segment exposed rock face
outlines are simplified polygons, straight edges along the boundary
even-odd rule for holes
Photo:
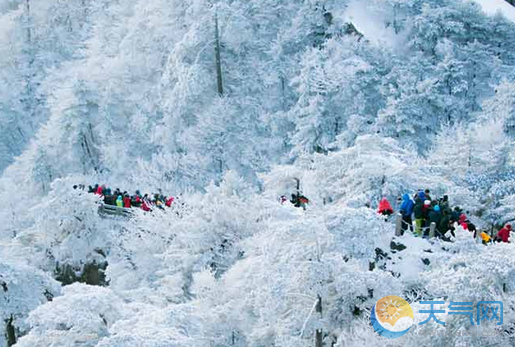
[[[68,264],[61,265],[57,264],[55,272],[55,278],[64,285],[68,285],[77,282],[89,284],[89,285],[106,286],[108,285],[105,275],[105,271],[108,265],[107,262],[100,263],[94,262],[89,263],[85,264],[82,269],[78,269]]]
[[[8,347],[12,346],[17,342],[16,337],[15,328],[13,324],[13,317],[11,316],[6,322],[5,334],[7,341],[7,345]]]

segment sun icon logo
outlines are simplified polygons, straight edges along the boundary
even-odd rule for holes
[[[389,302],[381,302],[382,306],[383,307],[378,310],[382,312],[380,317],[385,317],[388,321],[388,318],[391,322],[393,319],[397,320],[401,315],[402,307],[401,309],[401,304],[397,302],[397,300],[392,299],[391,298]]]
[[[376,331],[382,336],[393,339],[402,336],[408,332],[414,321],[414,316],[411,307],[407,301],[397,296],[387,296],[378,300],[373,309],[370,317],[372,325]]]

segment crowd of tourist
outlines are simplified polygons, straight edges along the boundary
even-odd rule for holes
[[[455,237],[455,231],[457,226],[461,226],[464,230],[471,232],[475,236],[478,231],[484,243],[488,243],[492,241],[508,242],[512,225],[508,224],[497,233],[493,235],[485,231],[480,232],[459,206],[452,208],[449,203],[449,197],[446,195],[440,198],[436,199],[431,198],[431,193],[429,189],[424,190],[420,189],[412,196],[404,193],[403,197],[398,199],[399,206],[398,211],[402,217],[402,234],[409,229],[415,236],[422,237],[428,237],[430,224],[435,223],[435,228],[436,236],[449,241],[451,237]],[[385,196],[379,201],[378,213],[386,217],[390,216],[394,211],[391,204]]]
[[[164,209],[166,207],[171,207],[176,198],[172,196],[166,196],[162,194],[155,193],[149,194],[141,194],[139,190],[136,190],[134,194],[130,194],[126,191],[122,191],[118,188],[113,190],[105,185],[96,184],[93,186],[88,186],[87,188],[83,185],[75,185],[74,189],[88,190],[86,192],[98,195],[102,197],[105,205],[116,206],[120,208],[140,208],[146,211],[150,211],[154,208]]]

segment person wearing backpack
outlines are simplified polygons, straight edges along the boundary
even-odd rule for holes
[[[399,208],[399,210],[402,216],[402,221],[403,221],[402,225],[401,234],[405,234],[404,233],[409,227],[410,231],[413,231],[412,218],[412,216],[415,204],[408,194],[404,194],[402,198],[402,202]]]

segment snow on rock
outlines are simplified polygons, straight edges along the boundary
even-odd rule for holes
[[[21,263],[10,263],[12,259],[0,259],[0,323],[5,324],[10,320],[14,328],[22,332],[27,330],[29,326],[25,321],[29,312],[44,304],[60,293],[59,285],[49,274]],[[4,335],[4,331],[3,326],[0,330],[0,346],[5,346]]]
[[[511,6],[510,4],[503,0],[473,0],[482,6],[483,10],[488,14],[493,15],[500,13],[510,20],[515,22],[515,7]]]
[[[81,284],[74,284],[64,288],[62,296],[56,298],[52,301],[40,306],[32,312],[27,320],[31,327],[30,333],[20,339],[17,346],[85,346],[95,346],[98,341],[110,335],[109,328],[123,316],[132,315],[131,310],[122,315],[124,307],[123,302],[118,296],[109,289]]]
[[[381,13],[378,9],[371,6],[365,2],[357,0],[353,0],[349,4],[343,16],[346,21],[350,22],[363,34],[365,38],[374,44],[384,47],[384,46],[392,48],[399,46],[404,37],[396,33],[393,27],[386,25],[387,20],[385,13]]]

